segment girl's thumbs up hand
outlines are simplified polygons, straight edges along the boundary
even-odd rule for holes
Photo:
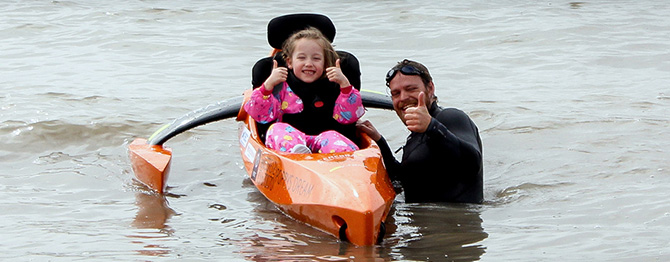
[[[329,80],[330,81],[339,84],[340,88],[345,88],[351,86],[350,82],[347,78],[343,73],[340,67],[340,59],[337,59],[334,67],[330,67],[326,69],[326,74]]]
[[[270,75],[266,80],[264,84],[266,90],[270,91],[278,84],[286,81],[288,74],[288,69],[284,67],[278,67],[278,65],[277,61],[273,59],[273,66],[272,71]]]

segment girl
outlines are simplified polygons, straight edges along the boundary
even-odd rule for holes
[[[252,92],[251,98],[244,106],[245,111],[261,124],[277,121],[268,128],[265,142],[267,147],[283,152],[305,153],[316,152],[320,153],[343,152],[358,150],[358,146],[352,141],[355,131],[355,123],[364,113],[360,94],[350,83],[339,67],[339,59],[331,44],[317,28],[310,28],[296,32],[285,41],[282,48],[283,56],[288,68],[277,67],[277,61],[273,60],[273,71],[263,84]]]

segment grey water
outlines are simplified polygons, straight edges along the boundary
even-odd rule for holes
[[[420,1],[323,1],[300,4],[290,1],[59,1],[5,1],[0,10],[0,261],[161,261],[179,259],[210,261],[296,261],[666,261],[670,259],[670,153],[670,17],[670,6],[661,1]],[[147,137],[162,125],[192,110],[239,95],[250,86],[251,66],[271,51],[266,39],[266,22],[280,14],[314,12],[330,16],[337,28],[335,48],[353,53],[361,62],[363,88],[386,93],[383,74],[398,61],[409,58],[426,64],[433,75],[441,106],[464,109],[479,127],[484,146],[486,203],[479,205],[437,204],[407,204],[398,196],[387,221],[387,234],[380,245],[358,248],[284,216],[248,182],[237,144],[238,123],[231,119],[206,125],[180,135],[165,144],[174,150],[168,194],[159,197],[134,182],[126,147],[136,137]],[[371,109],[364,118],[373,121],[394,148],[400,147],[408,133],[393,112]]]

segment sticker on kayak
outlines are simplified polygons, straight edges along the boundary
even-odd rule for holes
[[[242,131],[241,135],[240,136],[240,144],[243,146],[247,146],[249,140],[251,135],[251,133],[249,129],[245,127]]]
[[[249,159],[250,162],[254,162],[256,157],[256,150],[252,145],[251,143],[247,143],[246,148],[245,146],[244,154],[247,159]]]
[[[254,164],[251,176],[251,179],[255,182],[257,182],[256,179],[260,162],[262,150],[258,150],[254,160],[251,161],[254,163]]]

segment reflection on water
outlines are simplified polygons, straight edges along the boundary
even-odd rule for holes
[[[136,204],[138,207],[138,212],[132,224],[135,227],[140,229],[149,228],[160,229],[169,232],[169,227],[165,227],[165,222],[176,212],[170,208],[167,203],[167,200],[164,195],[152,193],[136,192],[135,196],[136,198]]]
[[[241,252],[247,260],[258,261],[370,261],[409,260],[425,261],[430,260],[471,261],[479,260],[487,249],[479,243],[489,236],[483,229],[479,205],[444,204],[407,204],[398,202],[394,203],[386,222],[387,228],[385,240],[380,245],[361,247],[337,240],[337,238],[292,219],[281,212],[259,192],[253,191],[248,194],[247,200],[254,205],[253,212],[257,223],[248,226],[247,230],[252,231],[241,244]],[[253,186],[249,180],[245,180],[246,186]]]
[[[335,237],[291,218],[280,211],[258,191],[254,190],[247,194],[247,201],[253,205],[253,222],[245,226],[248,233],[240,243],[240,253],[247,259],[253,261],[349,261],[353,259],[357,261],[372,261],[380,259],[379,248],[374,246],[359,247],[340,241]],[[249,179],[244,180],[244,187],[254,187]]]
[[[142,249],[136,251],[138,254],[150,256],[164,256],[171,253],[171,249],[163,244],[172,234],[173,230],[168,226],[166,226],[166,221],[171,217],[177,213],[170,208],[164,195],[156,194],[152,192],[135,192],[136,204],[138,208],[137,214],[131,225],[138,229],[133,235],[128,235],[132,243],[141,245]]]
[[[251,212],[255,217],[251,219],[255,221],[245,227],[248,232],[240,243],[240,253],[247,259],[253,261],[276,261],[287,260],[291,261],[310,260],[322,260],[325,256],[336,261],[340,252],[341,244],[332,236],[293,219],[284,214],[279,210],[256,189],[247,194],[247,201],[252,204],[253,208]],[[255,187],[249,179],[244,179],[243,187]]]
[[[389,253],[395,259],[424,261],[428,260],[471,261],[479,260],[487,248],[478,243],[488,237],[487,233],[483,231],[479,205],[450,204],[414,204],[396,203],[387,223],[387,234],[389,235],[385,241],[384,245],[391,249]]]

